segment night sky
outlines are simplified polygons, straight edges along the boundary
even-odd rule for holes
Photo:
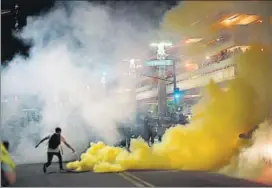
[[[8,61],[12,59],[15,54],[21,54],[27,56],[29,47],[21,42],[17,39],[13,37],[12,33],[14,32],[15,18],[14,19],[15,14],[14,9],[15,4],[18,3],[19,5],[19,15],[18,19],[19,23],[19,30],[26,25],[26,19],[28,16],[37,15],[48,10],[53,6],[55,1],[53,0],[2,0],[1,4],[1,10],[12,10],[10,14],[1,15],[1,54],[1,64],[6,65]],[[171,0],[167,0],[165,1],[159,1],[155,2],[159,5],[161,3],[167,3],[168,9],[177,4],[177,1]],[[95,1],[95,3],[104,4],[109,4],[115,8],[119,1]],[[126,1],[126,3],[133,6],[137,6],[139,4],[145,2],[139,0],[137,1]]]

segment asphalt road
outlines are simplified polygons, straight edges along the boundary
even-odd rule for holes
[[[48,168],[47,174],[43,173],[41,164],[32,164],[30,165],[21,165],[17,166],[17,181],[14,187],[62,187],[66,186],[73,187],[168,187],[175,187],[190,186],[188,187],[205,186],[237,187],[241,186],[248,187],[265,186],[263,185],[254,183],[244,180],[235,179],[217,174],[207,173],[203,172],[187,171],[178,172],[176,171],[134,171],[119,173],[109,173],[99,174],[91,172],[74,173],[72,172],[59,172],[57,164],[54,164]]]

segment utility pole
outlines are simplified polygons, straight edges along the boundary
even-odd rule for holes
[[[161,114],[166,114],[167,110],[167,96],[166,87],[166,83],[164,80],[160,79],[158,81],[158,113]],[[166,47],[169,47],[173,45],[171,43],[161,42],[159,43],[152,43],[151,46],[157,47],[157,60],[165,60],[167,56],[166,51]],[[164,65],[160,65],[159,68],[159,77],[164,79],[166,77],[165,70],[166,66]]]

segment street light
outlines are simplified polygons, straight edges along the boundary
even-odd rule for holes
[[[166,47],[169,47],[173,45],[171,42],[161,42],[157,43],[151,43],[150,46],[153,47],[157,47],[157,59],[161,60],[166,58],[167,56],[166,51]]]
[[[140,62],[140,60],[132,58],[131,59],[123,60],[125,62],[129,62],[129,76],[130,76],[137,71],[136,70],[136,69],[141,67],[142,66],[137,64],[137,62]]]
[[[160,79],[158,83],[158,108],[159,114],[165,114],[167,110],[167,106],[166,102],[167,100],[166,85],[165,81],[163,81]],[[166,52],[166,48],[171,46],[174,45],[170,42],[162,42],[164,41],[156,43],[151,43],[150,46],[152,47],[156,47],[157,49],[156,53],[157,59],[158,61],[162,61],[166,59],[168,55]],[[161,79],[161,77],[165,78],[165,68],[166,64],[164,65],[160,65],[159,68],[159,76]],[[174,80],[174,83],[175,82],[175,63],[173,60]],[[175,83],[174,84],[174,88],[175,87]]]
[[[171,42],[160,42],[158,43],[151,43],[150,46],[155,46],[153,47],[160,45],[164,45],[165,47],[169,47],[173,45]]]
[[[167,57],[166,48],[167,47],[173,46],[174,45],[170,42],[160,42],[158,43],[151,43],[150,46],[157,47],[157,59],[162,60],[166,58]],[[176,63],[177,62],[173,61],[173,83],[174,89],[173,87],[174,92],[173,92],[174,94],[177,89],[176,84]],[[177,103],[176,98],[177,97],[173,97],[175,98],[175,103]]]

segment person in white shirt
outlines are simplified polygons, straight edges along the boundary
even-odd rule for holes
[[[46,169],[50,166],[54,155],[55,155],[58,157],[59,161],[59,166],[60,170],[63,170],[62,159],[62,152],[61,143],[64,143],[67,147],[71,149],[74,154],[75,150],[67,143],[65,138],[61,135],[61,128],[58,127],[55,129],[55,133],[44,138],[35,146],[36,148],[44,141],[49,139],[47,153],[47,164],[46,162],[43,166],[43,170],[45,174],[46,173]]]

